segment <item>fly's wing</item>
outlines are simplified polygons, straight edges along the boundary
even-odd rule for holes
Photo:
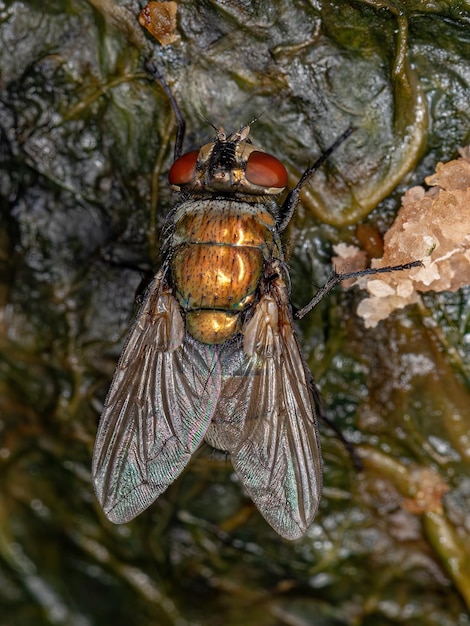
[[[96,439],[93,457],[93,482],[98,499],[108,519],[115,523],[124,523],[135,517],[150,505],[182,471],[201,442],[213,415],[221,382],[215,351],[194,341],[184,333],[184,325],[178,304],[159,273],[151,284],[145,301],[130,334],[116,370],[104,407]]]
[[[219,353],[224,373],[224,381],[216,415],[206,435],[207,442],[229,452],[235,470],[253,501],[270,525],[284,538],[293,539],[301,537],[311,524],[317,511],[321,493],[322,471],[315,412],[314,388],[310,373],[304,363],[293,329],[287,290],[281,278],[277,278],[268,285],[268,292],[261,297],[253,316],[244,329],[244,342],[231,342]]]

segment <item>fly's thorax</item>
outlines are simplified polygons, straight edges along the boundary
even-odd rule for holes
[[[234,199],[217,198],[185,202],[174,214],[174,228],[171,243],[170,267],[175,293],[181,306],[186,313],[186,324],[188,332],[199,341],[209,344],[223,343],[240,330],[240,314],[254,303],[265,263],[281,256],[280,245],[273,216],[262,203],[252,204]]]
[[[215,243],[233,245],[261,246],[265,243],[268,247],[273,242],[278,243],[278,236],[275,218],[269,206],[262,202],[251,202],[234,198],[220,197],[199,199],[191,199],[178,206],[171,218],[173,226],[171,246],[177,246],[182,243],[192,242],[197,243]]]

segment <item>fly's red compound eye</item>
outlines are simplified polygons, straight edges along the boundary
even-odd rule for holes
[[[275,157],[260,151],[252,151],[248,158],[245,173],[247,180],[252,184],[268,188],[283,188],[287,186],[288,180],[288,176],[287,171],[283,164]]]
[[[196,171],[196,166],[199,153],[199,149],[185,154],[180,157],[174,162],[169,171],[168,177],[170,184],[178,186],[190,183],[193,179]]]

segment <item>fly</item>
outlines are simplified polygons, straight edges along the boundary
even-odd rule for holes
[[[229,135],[220,128],[212,142],[181,156],[183,121],[171,92],[155,67],[149,63],[149,69],[166,90],[179,120],[174,162],[169,173],[169,182],[184,193],[184,199],[168,216],[161,266],[149,287],[118,364],[103,410],[93,453],[93,480],[96,494],[107,518],[114,523],[127,523],[151,505],[181,473],[203,441],[230,454],[233,467],[256,506],[275,531],[287,539],[297,539],[307,531],[317,513],[322,487],[322,464],[316,416],[317,391],[298,344],[290,300],[288,271],[283,257],[280,235],[293,215],[301,190],[322,162],[352,131],[346,131],[301,178],[280,208],[272,198],[284,190],[289,179],[283,163],[250,142],[250,124]],[[297,318],[302,316],[337,283],[358,273],[334,276]]]

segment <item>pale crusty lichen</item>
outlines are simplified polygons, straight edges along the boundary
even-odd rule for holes
[[[419,300],[419,293],[429,291],[456,291],[462,286],[470,284],[470,147],[461,150],[461,158],[445,163],[439,163],[434,174],[424,179],[431,188],[427,191],[422,187],[413,187],[406,192],[402,199],[402,206],[394,223],[384,237],[384,256],[380,259],[374,259],[371,264],[374,268],[403,264],[419,259],[423,265],[404,272],[395,272],[361,280],[360,286],[366,288],[370,295],[360,303],[357,313],[364,319],[366,327],[373,327],[397,308],[402,308]],[[345,262],[345,250],[335,250]],[[347,256],[352,255],[349,249]]]

